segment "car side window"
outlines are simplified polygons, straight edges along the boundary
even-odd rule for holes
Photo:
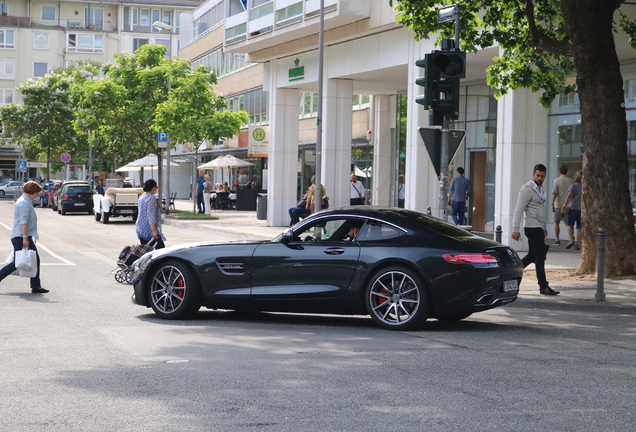
[[[296,241],[302,241],[306,242],[313,241],[338,241],[343,240],[345,235],[348,231],[347,224],[347,219],[341,218],[342,219],[321,220],[303,228],[302,230],[294,233],[294,237]]]
[[[359,234],[357,235],[356,240],[360,242],[384,240],[396,238],[404,235],[405,233],[399,229],[390,225],[376,221],[368,221],[360,230]]]

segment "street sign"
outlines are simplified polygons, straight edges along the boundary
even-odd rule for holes
[[[417,128],[424,142],[438,177],[440,176],[442,131],[443,130],[435,128]],[[465,135],[465,131],[461,130],[449,130],[444,132],[449,133],[449,139],[448,160],[445,164],[449,164],[453,158],[459,146]]]
[[[36,162],[28,161],[27,164],[28,168],[45,168],[47,167],[47,163],[45,162]]]
[[[167,134],[164,132],[158,132],[158,142],[168,142],[169,139]]]
[[[439,23],[456,19],[457,9],[456,7],[457,6],[454,5],[444,8],[438,10],[438,23]]]
[[[27,172],[27,161],[25,160],[17,160],[16,163],[16,171],[19,172]]]
[[[65,152],[60,155],[60,160],[65,164],[70,162],[71,160],[71,156],[69,153]]]

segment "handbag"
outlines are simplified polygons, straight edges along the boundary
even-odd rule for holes
[[[570,207],[568,206],[564,206],[561,210],[561,214],[566,215],[569,213]]]

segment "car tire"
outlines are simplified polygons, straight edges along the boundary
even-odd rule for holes
[[[192,268],[180,261],[170,260],[162,263],[151,271],[147,292],[149,297],[149,303],[156,314],[162,318],[169,319],[186,319],[192,317],[200,308],[202,304],[202,293],[200,285]]]
[[[376,272],[370,280],[365,293],[365,302],[367,310],[373,321],[381,327],[394,330],[407,330],[416,328],[422,325],[428,317],[430,307],[429,300],[424,284],[419,276],[409,269],[401,266],[390,266]]]
[[[4,197],[5,196],[5,192],[4,190],[0,190],[0,197]]]
[[[99,212],[94,212],[94,215],[95,221],[99,222],[101,219],[101,213]]]
[[[101,215],[102,217],[102,223],[104,224],[108,224],[109,220],[109,214],[102,211]]]

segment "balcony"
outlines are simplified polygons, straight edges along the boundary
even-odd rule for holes
[[[0,27],[9,27],[45,29],[45,30],[56,29],[64,29],[90,31],[98,31],[117,32],[116,20],[108,21],[104,20],[63,19],[52,21],[42,20],[29,17],[21,17],[5,15],[0,15]]]
[[[230,52],[251,53],[307,36],[318,33],[320,9],[320,0],[273,0],[262,2],[251,8],[244,10],[231,4],[229,10],[231,15],[225,19],[225,51]],[[325,0],[325,29],[331,29],[353,23],[370,17],[370,1],[336,0]],[[241,0],[229,0],[234,3]]]

